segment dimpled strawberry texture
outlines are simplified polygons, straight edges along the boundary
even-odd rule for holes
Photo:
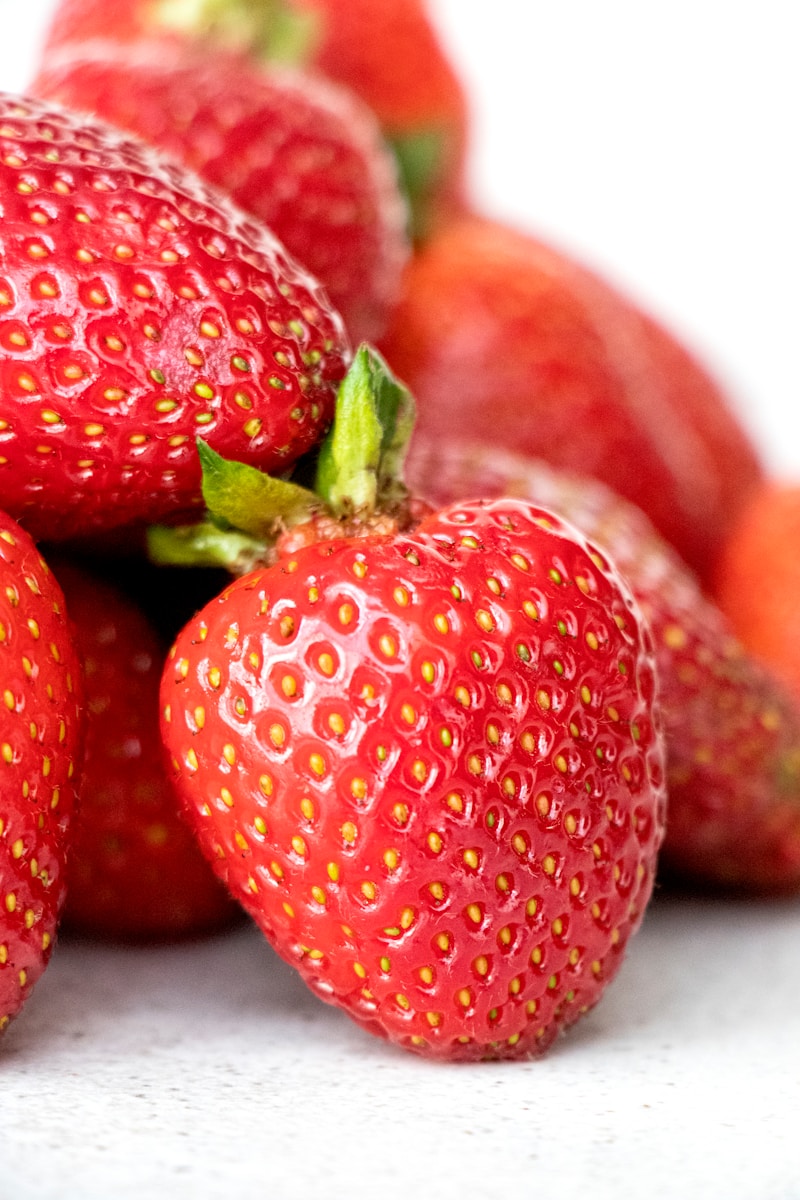
[[[702,590],[697,579],[639,509],[594,479],[557,470],[540,461],[454,436],[446,441],[416,437],[407,464],[407,481],[417,495],[438,507],[477,493],[484,498],[518,496],[555,510],[607,552],[630,586],[653,635],[659,681],[659,697],[666,741],[669,818],[659,860],[662,877],[678,878],[706,888],[769,893],[792,893],[800,889],[800,710],[777,673],[747,649],[720,608]],[[736,595],[753,594],[739,583]]]
[[[80,666],[60,589],[26,532],[4,514],[0,514],[0,811],[0,1033],[18,1013],[48,963],[65,894],[65,863],[75,804],[75,790],[81,749],[83,718]]]
[[[211,861],[272,943],[320,997],[341,1007],[368,1030],[428,1056],[471,1060],[536,1054],[593,1005],[617,970],[650,895],[663,824],[663,746],[653,714],[655,664],[630,596],[608,565],[573,532],[529,505],[511,501],[432,517],[407,538],[317,543],[277,566],[239,579],[182,631],[162,679],[163,735],[174,760],[187,812]]]
[[[401,270],[407,256],[406,209],[398,188],[396,168],[371,112],[343,88],[307,73],[261,68],[238,54],[195,52],[153,42],[122,49],[109,40],[50,57],[31,87],[35,94],[102,117],[117,126],[131,131],[194,169],[209,182],[222,188],[244,209],[259,218],[322,283],[344,319],[353,343],[375,339],[384,327],[389,308],[398,295]]]
[[[276,238],[197,177],[119,133],[44,103],[5,96],[0,102],[0,501],[36,537],[55,539],[185,512],[202,504],[195,438],[201,433],[220,453],[270,469],[283,469],[318,440],[331,418],[335,388],[350,352],[342,325],[317,282],[290,258]]]

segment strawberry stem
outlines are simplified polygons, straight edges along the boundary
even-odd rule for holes
[[[320,448],[315,486],[316,492],[335,516],[370,515],[379,510],[387,512],[399,506],[407,497],[407,490],[402,480],[402,470],[414,423],[414,401],[409,391],[396,379],[379,353],[372,347],[362,343],[338,392],[333,425]]]
[[[303,66],[312,60],[318,38],[319,16],[311,12],[304,12],[283,0],[157,0],[153,7],[152,20],[155,27],[185,37],[205,39],[211,45],[250,55],[264,65],[277,63],[293,66]]]
[[[202,474],[202,493],[208,511],[202,521],[180,526],[154,526],[148,532],[148,554],[159,565],[222,566],[236,572],[268,559],[276,539],[285,531],[321,518],[330,530],[335,522],[347,522],[355,534],[360,526],[376,528],[382,518],[404,517],[410,496],[401,476],[414,422],[414,401],[408,390],[395,378],[378,352],[366,344],[360,346],[338,391],[332,427],[318,451],[314,491],[291,480],[270,476],[252,465],[226,459],[200,438],[196,439]]]

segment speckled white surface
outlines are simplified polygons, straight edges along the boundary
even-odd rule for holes
[[[800,1004],[800,903],[739,904],[658,898],[632,944],[621,974],[596,1008],[540,1061],[451,1067],[425,1062],[383,1044],[316,999],[249,926],[225,938],[175,948],[131,949],[61,943],[47,973],[0,1048],[0,1195],[5,1200],[228,1200],[233,1194],[303,1200],[316,1195],[392,1200],[420,1194],[439,1200],[509,1196],[591,1197],[595,1200],[796,1200],[800,1192]]]
[[[314,999],[251,928],[212,942],[145,950],[62,944],[24,1011],[0,1043],[0,1200],[228,1200],[233,1196],[287,1200],[346,1196],[351,1200],[542,1198],[608,1200],[796,1200],[800,1197],[800,902],[740,904],[659,899],[651,909],[619,976],[596,1010],[539,1062],[448,1068],[427,1063],[386,1047]],[[771,466],[800,476],[800,406],[796,405],[800,182],[793,153],[800,100],[792,6],[782,1],[677,0],[667,8],[626,0],[580,0],[550,7],[521,0],[494,0],[490,10],[470,0],[430,0],[475,100],[474,182],[486,206],[585,254],[673,323],[732,386],[734,398]],[[23,91],[51,0],[0,0],[0,88]]]

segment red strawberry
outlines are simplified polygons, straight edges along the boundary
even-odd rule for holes
[[[177,797],[165,768],[159,730],[159,683],[166,650],[142,610],[119,589],[82,566],[57,560],[53,566],[64,591],[82,659],[87,713],[84,761],[79,788],[79,808],[72,828],[64,925],[74,932],[121,939],[165,939],[205,933],[226,926],[239,911],[207,865],[179,811]]]
[[[349,354],[340,323],[317,283],[292,261],[271,235],[191,174],[116,132],[38,101],[0,97],[0,208],[3,217],[0,256],[0,502],[38,538],[59,538],[184,511],[201,503],[194,439],[199,430],[215,448],[245,460],[282,469],[317,441],[331,417],[335,383]]]
[[[64,898],[65,859],[74,805],[75,778],[83,721],[79,662],[60,589],[28,535],[5,514],[0,514],[0,677],[3,681],[0,717],[0,1033],[17,1014],[48,963]]]
[[[189,819],[215,868],[276,948],[322,998],[340,1006],[368,1030],[432,1057],[475,1060],[537,1054],[593,1004],[618,968],[627,939],[639,924],[649,896],[662,829],[662,745],[653,714],[654,672],[649,642],[628,589],[600,554],[556,517],[520,500],[473,503],[429,515],[406,533],[358,514],[357,494],[337,489],[350,447],[336,425],[320,456],[324,495],[338,498],[340,535],[316,541],[329,517],[285,534],[274,565],[245,574],[200,612],[180,634],[162,680],[163,729]],[[339,414],[368,390],[364,350],[340,392]]]
[[[722,550],[714,583],[716,598],[738,635],[751,652],[764,660],[800,700],[800,637],[797,632],[797,611],[800,592],[800,484],[781,480],[769,480],[753,496],[730,531]]]
[[[209,39],[213,56],[223,46],[252,54],[259,62],[300,61],[348,87],[373,110],[394,150],[416,215],[418,232],[424,232],[462,204],[468,115],[464,89],[444,50],[425,0],[225,0],[194,0],[191,4],[171,5],[158,0],[129,0],[124,4],[110,4],[100,0],[62,0],[55,8],[44,59],[62,47],[103,37],[128,42],[155,36]]]
[[[667,873],[707,885],[771,892],[800,890],[800,710],[774,676],[738,642],[724,614],[703,594],[696,579],[638,509],[594,480],[557,471],[538,461],[451,437],[447,442],[417,438],[412,448],[407,471],[409,484],[434,504],[442,505],[470,495],[522,497],[556,510],[605,550],[627,580],[654,635],[667,749],[668,823],[660,860]],[[731,594],[752,596],[758,588],[739,586]],[[796,504],[796,533],[800,536],[800,503]],[[770,562],[795,560],[789,556],[770,556]],[[762,528],[756,545],[766,545]]]
[[[344,89],[305,73],[262,69],[245,58],[217,51],[214,55],[188,48],[180,54],[165,43],[141,43],[128,49],[111,41],[69,48],[64,54],[51,56],[32,87],[33,93],[97,115],[137,135],[188,165],[272,229],[289,251],[323,283],[355,342],[378,337],[398,292],[401,270],[406,257],[406,210],[398,189],[395,168],[371,112]]]
[[[382,347],[391,366],[417,395],[419,431],[432,439],[446,440],[455,426],[476,440],[541,457],[556,466],[595,476],[644,509],[660,531],[705,579],[722,535],[761,473],[755,454],[719,388],[671,336],[599,278],[543,242],[477,216],[449,225],[414,258],[407,269],[404,293]]]

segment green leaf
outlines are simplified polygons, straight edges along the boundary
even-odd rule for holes
[[[332,428],[320,449],[315,486],[315,491],[337,516],[357,513],[368,515],[379,509],[388,511],[407,495],[402,478],[402,469],[414,422],[414,401],[408,389],[396,379],[379,353],[371,347],[363,343],[356,353],[350,368],[339,389]]]
[[[267,548],[264,542],[236,530],[224,530],[210,521],[201,521],[193,524],[179,526],[153,525],[147,529],[147,550],[149,559],[156,565],[194,567],[221,567],[236,573],[249,569],[251,564],[265,560]]]
[[[269,537],[281,526],[294,524],[310,517],[320,505],[312,492],[289,481],[271,476],[250,465],[225,459],[199,437],[197,443],[202,470],[202,493],[209,512],[216,521],[258,537]]]

